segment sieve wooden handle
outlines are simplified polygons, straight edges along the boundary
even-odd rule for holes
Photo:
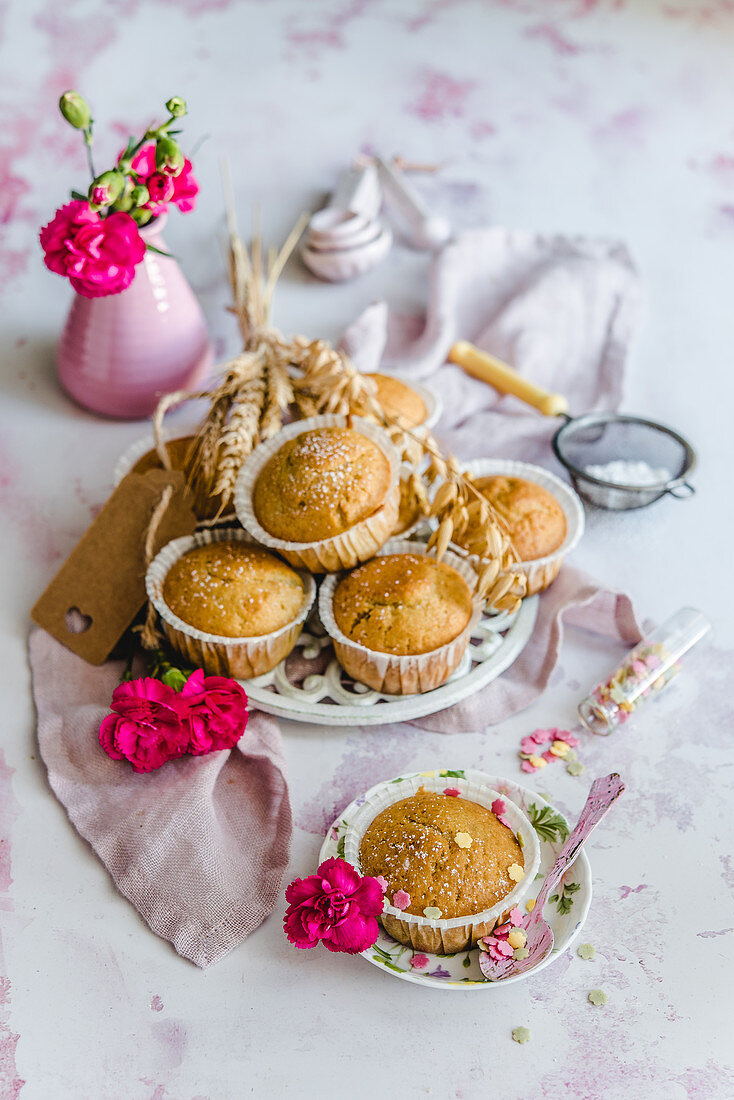
[[[449,352],[448,359],[460,366],[469,374],[491,385],[500,392],[513,395],[547,416],[557,416],[567,414],[568,406],[567,399],[561,395],[549,393],[521,376],[504,362],[489,354],[480,350],[466,340],[454,343]]]

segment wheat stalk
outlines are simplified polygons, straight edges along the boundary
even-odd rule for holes
[[[252,243],[249,252],[238,232],[229,167],[225,162],[222,170],[228,230],[227,262],[232,296],[231,312],[237,317],[244,350],[224,365],[220,382],[211,390],[195,393],[177,392],[162,399],[154,416],[156,443],[164,465],[169,465],[162,440],[162,424],[167,411],[187,400],[205,398],[210,406],[197,432],[187,475],[212,496],[221,496],[219,514],[229,509],[240,465],[258,443],[277,434],[282,426],[282,413],[290,406],[303,418],[325,413],[364,416],[377,422],[387,432],[402,460],[411,467],[407,482],[418,512],[435,518],[437,525],[428,543],[440,560],[451,542],[467,543],[480,560],[477,590],[497,611],[515,608],[525,593],[526,584],[505,521],[460,469],[456,457],[444,453],[432,435],[424,429],[409,430],[384,410],[377,399],[375,382],[357,371],[345,355],[324,341],[295,336],[287,340],[269,323],[276,284],[308,218],[300,217],[281,249],[264,252],[257,215]],[[432,501],[427,490],[437,484]]]

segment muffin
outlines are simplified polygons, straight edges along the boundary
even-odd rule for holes
[[[399,420],[402,426],[409,428],[417,427],[425,422],[428,416],[428,410],[422,396],[404,382],[394,376],[377,373],[373,373],[365,375],[376,383],[376,397],[386,414]]]
[[[182,471],[188,476],[190,472],[190,464],[195,436],[184,436],[167,441],[166,446],[172,469]],[[211,520],[220,512],[222,504],[221,496],[210,496],[205,488],[195,482],[189,487],[193,497],[193,507],[198,520]],[[157,450],[153,447],[142,455],[132,466],[130,472],[143,474],[152,469],[161,469],[162,465]]]
[[[537,836],[524,811],[507,795],[496,790],[482,773],[435,770],[383,782],[367,792],[348,825],[344,837],[344,857],[364,874],[382,877],[385,881],[385,906],[380,920],[387,934],[419,951],[451,953],[467,949],[507,919],[510,910],[521,903],[530,891],[540,864],[540,847]]]
[[[473,575],[463,562],[451,556],[457,567],[419,552],[414,544],[400,542],[393,544],[398,552],[381,554],[336,581],[329,579],[322,587],[320,606],[322,622],[332,638],[338,660],[350,676],[376,690],[389,694],[411,694],[431,690],[445,681],[458,665],[466,648],[477,614],[469,580]]]
[[[315,596],[313,578],[302,576],[270,552],[251,544],[244,532],[234,529],[202,533],[170,542],[152,562],[145,580],[148,595],[160,616],[165,633],[176,650],[191,663],[202,667],[209,673],[244,678],[262,675],[273,668],[292,651]]]
[[[163,598],[173,613],[196,629],[231,638],[260,636],[280,629],[297,616],[303,602],[304,587],[300,577],[291,567],[263,549],[240,542],[228,541],[195,546],[177,560],[168,573],[163,586]]]
[[[350,568],[372,557],[389,537],[398,517],[399,493],[398,480],[399,456],[385,431],[366,420],[326,414],[289,425],[274,438],[258,446],[244,462],[238,476],[234,497],[237,516],[252,537],[292,563],[315,573],[332,572]]]
[[[565,539],[567,527],[563,510],[553,495],[541,486],[524,478],[502,475],[477,477],[473,482],[477,489],[491,504],[508,525],[514,546],[520,561],[527,562],[545,557],[559,548]],[[464,549],[476,553],[476,534],[470,531],[460,543]]]
[[[255,515],[266,531],[277,538],[297,542],[313,542],[338,535],[370,515],[382,504],[390,487],[391,473],[389,460],[375,442],[351,428],[330,427],[308,431],[285,443],[265,465],[256,482],[253,497]]]
[[[398,517],[392,532],[393,537],[401,536],[407,537],[406,533],[414,528],[423,517],[423,513],[411,485],[410,477],[401,477],[399,485],[400,491]]]
[[[361,873],[373,876],[382,875],[388,883],[386,894],[389,902],[404,912],[424,916],[426,907],[436,908],[435,919],[471,916],[490,908],[509,894],[524,875],[524,855],[516,837],[488,808],[464,799],[421,788],[417,793],[388,807],[375,818],[364,835],[360,848]],[[411,899],[403,905],[395,905],[395,895],[400,890]]]

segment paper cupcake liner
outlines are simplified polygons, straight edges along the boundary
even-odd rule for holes
[[[553,496],[563,510],[566,521],[566,535],[562,544],[550,554],[531,561],[519,563],[518,567],[527,577],[527,595],[533,595],[547,588],[558,574],[565,557],[578,543],[584,531],[585,517],[583,506],[576,492],[565,482],[543,467],[515,460],[489,459],[478,459],[462,465],[462,473],[470,473],[473,477],[496,476],[506,476],[522,478],[539,485]],[[480,571],[484,560],[477,555],[469,553],[452,542],[451,548]]]
[[[198,517],[198,528],[231,524],[235,519],[234,511],[218,516],[220,498],[212,498],[208,493],[195,489],[192,494],[194,511]],[[155,450],[155,436],[151,433],[131,444],[120,456],[113,470],[113,484],[115,489],[126,475],[131,472],[139,460],[150,451]],[[161,432],[162,440],[166,445],[177,439],[194,437],[198,427],[184,428],[175,434],[164,425]]]
[[[423,400],[427,410],[427,414],[426,419],[416,428],[429,430],[433,428],[440,418],[443,411],[443,401],[440,395],[430,387],[400,375],[395,375],[402,381],[420,395]]]
[[[314,573],[329,573],[350,568],[372,557],[390,536],[398,517],[399,501],[399,455],[385,432],[377,426],[360,418],[352,417],[349,425],[378,445],[390,462],[390,483],[384,501],[374,513],[336,536],[311,542],[293,542],[276,538],[263,528],[255,514],[252,498],[255,483],[264,465],[285,443],[299,435],[319,427],[347,427],[347,418],[330,413],[293,422],[271,439],[258,445],[245,460],[239,472],[234,493],[234,505],[238,519],[257,542],[275,551],[292,564]]]
[[[459,664],[475,627],[482,613],[482,603],[477,597],[473,597],[474,611],[465,629],[452,641],[432,651],[416,655],[393,655],[370,649],[352,640],[341,631],[336,622],[333,611],[333,597],[341,576],[329,576],[322,583],[319,595],[319,615],[324,628],[332,639],[338,661],[351,677],[381,693],[400,695],[423,693],[443,684]],[[403,539],[391,539],[375,556],[404,553],[433,556],[423,544]],[[442,560],[459,572],[473,590],[478,576],[466,561],[448,552]]]
[[[344,854],[346,861],[361,870],[360,849],[365,832],[378,814],[391,805],[414,794],[421,788],[441,792],[448,786],[458,789],[462,798],[479,804],[490,810],[494,799],[501,799],[506,805],[505,815],[522,847],[525,873],[521,881],[510,892],[491,907],[476,914],[448,919],[429,920],[425,917],[404,912],[386,903],[381,921],[388,934],[419,951],[453,954],[472,946],[482,937],[489,934],[509,910],[520,904],[529,892],[540,865],[540,846],[533,826],[523,811],[504,794],[471,780],[442,776],[435,770],[408,778],[383,782],[367,792],[364,804],[359,810],[345,834]]]
[[[237,679],[248,679],[270,671],[292,651],[315,599],[316,586],[311,574],[300,574],[304,587],[304,602],[296,618],[274,632],[249,638],[233,638],[204,632],[183,621],[168,607],[163,598],[163,587],[166,576],[173,564],[187,552],[195,547],[217,542],[237,541],[252,545],[253,541],[247,533],[238,528],[205,531],[173,540],[163,547],[151,563],[146,574],[146,589],[148,597],[159,615],[167,638],[178,653],[194,666],[201,666],[209,674],[230,676]]]

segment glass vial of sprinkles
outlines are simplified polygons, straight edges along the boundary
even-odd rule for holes
[[[597,685],[578,707],[579,717],[588,730],[596,734],[606,735],[625,722],[646,700],[655,696],[681,669],[683,656],[710,631],[710,623],[702,613],[692,608],[682,608],[629,652],[617,670],[605,681]]]

